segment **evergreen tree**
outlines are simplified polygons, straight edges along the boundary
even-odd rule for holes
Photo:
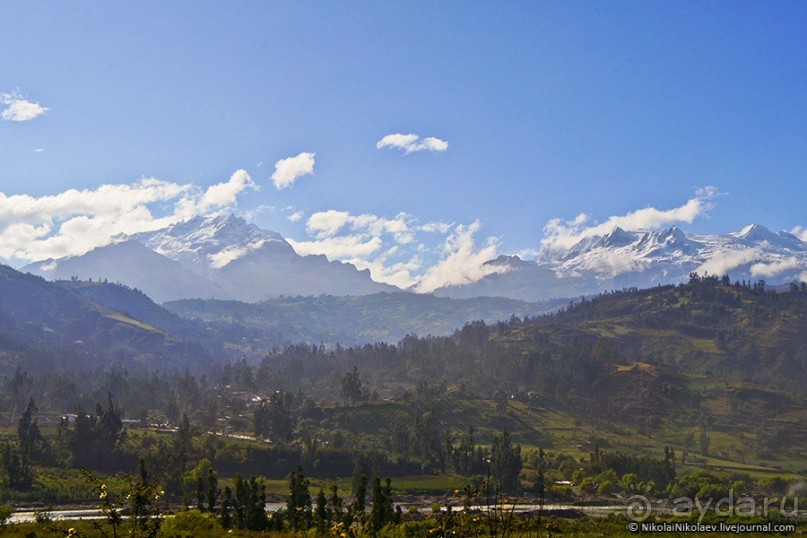
[[[376,477],[373,480],[372,505],[370,522],[371,526],[371,532],[375,537],[385,525],[393,520],[394,515],[392,502],[391,481],[388,477],[382,487],[380,478]]]
[[[231,512],[232,504],[232,491],[229,486],[225,486],[220,510],[220,515],[221,523],[224,528],[230,528],[232,525],[232,516]]]
[[[324,534],[328,528],[331,518],[329,512],[327,499],[323,489],[320,488],[316,498],[316,510],[315,508],[316,525],[319,533]]]
[[[216,473],[212,466],[208,469],[207,484],[207,511],[213,513],[214,513],[218,498],[222,492],[218,487],[218,479]]]
[[[343,502],[338,493],[338,486],[334,483],[331,488],[331,492],[328,498],[329,518],[329,524],[332,522],[337,522],[343,518]]]
[[[499,491],[506,492],[517,491],[519,488],[518,476],[522,468],[521,449],[519,445],[512,446],[509,432],[505,429],[500,435],[495,435],[493,441],[490,460],[491,474],[493,480]]]
[[[298,465],[296,469],[290,473],[289,480],[289,484],[290,494],[287,502],[288,516],[291,527],[295,530],[302,530],[310,528],[312,517],[312,506],[309,488],[310,482],[303,472],[302,468]]]
[[[351,509],[352,513],[363,519],[366,505],[367,485],[367,475],[361,474],[354,491],[354,501]]]

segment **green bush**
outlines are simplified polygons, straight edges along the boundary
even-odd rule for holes
[[[14,511],[13,507],[8,505],[0,504],[0,526],[4,526],[6,519],[8,519]]]
[[[559,485],[552,485],[549,489],[549,495],[553,497],[560,498],[568,497],[572,496],[573,492],[571,486]]]
[[[605,480],[600,483],[597,492],[600,495],[609,495],[615,492],[617,488],[614,483],[610,480]]]
[[[194,509],[190,510],[177,512],[173,517],[169,517],[162,523],[158,537],[163,538],[185,538],[208,537],[221,536],[223,529],[215,517],[215,516],[209,513],[204,513]]]

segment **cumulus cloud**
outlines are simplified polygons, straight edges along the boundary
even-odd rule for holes
[[[219,269],[227,265],[231,262],[241,257],[251,251],[256,250],[265,244],[265,240],[258,240],[244,246],[233,246],[227,247],[213,254],[208,255],[208,259],[209,259],[213,268]]]
[[[420,151],[443,152],[448,149],[448,142],[435,137],[428,137],[421,139],[419,135],[395,133],[387,135],[377,142],[376,147],[380,149],[387,147],[401,149],[407,154]]]
[[[248,189],[256,189],[255,185],[245,170],[238,170],[225,182],[214,184],[205,189],[189,184],[180,184],[152,178],[145,178],[130,184],[107,184],[91,189],[72,189],[53,195],[38,196],[0,194],[0,257],[4,260],[34,261],[82,254],[94,248],[110,244],[116,236],[155,230],[197,215],[208,215],[227,210],[236,205],[238,195]],[[155,215],[152,210],[160,210],[161,215]]]
[[[331,259],[350,263],[361,269],[368,269],[373,279],[405,288],[413,287],[418,291],[429,292],[444,285],[475,281],[500,268],[482,265],[496,256],[497,242],[491,238],[482,246],[475,245],[474,234],[481,228],[478,222],[468,225],[433,222],[420,224],[413,216],[403,213],[390,217],[367,214],[354,215],[349,212],[330,209],[311,214],[306,222],[307,240],[288,240],[301,255],[321,254]],[[446,236],[439,249],[431,249],[416,238],[434,234]]]
[[[791,233],[797,236],[802,241],[803,241],[807,242],[807,228],[802,226],[797,226],[791,230]]]
[[[750,272],[753,277],[757,277],[768,278],[776,276],[789,271],[793,271],[805,268],[805,262],[796,258],[791,258],[768,263],[759,262],[751,266]]]
[[[480,228],[479,220],[469,225],[458,225],[453,232],[446,239],[443,245],[443,255],[439,262],[428,269],[424,275],[420,278],[416,288],[418,292],[431,292],[443,286],[473,283],[490,274],[503,271],[503,267],[495,265],[483,265],[488,261],[496,257],[498,243],[495,238],[488,238],[482,248],[478,248],[474,239],[474,235]]]
[[[50,109],[39,104],[28,100],[16,93],[5,93],[0,95],[0,99],[7,107],[2,113],[3,120],[19,122],[30,121],[47,112]]]
[[[589,224],[590,217],[582,213],[572,220],[552,219],[544,226],[544,237],[541,242],[544,249],[551,251],[569,249],[582,239],[609,233],[617,226],[629,230],[651,230],[677,223],[691,223],[698,217],[703,215],[713,208],[713,200],[718,193],[715,187],[709,186],[698,190],[695,196],[680,207],[665,210],[649,207],[637,210],[623,215],[610,217],[601,223]]]
[[[312,214],[307,221],[306,230],[309,234],[321,239],[333,236],[346,227],[355,232],[377,236],[384,234],[391,234],[396,242],[402,244],[407,244],[413,241],[413,230],[408,222],[414,219],[410,216],[402,212],[393,218],[385,218],[370,214],[353,215],[345,211],[329,210]],[[419,227],[423,231],[429,231]]]
[[[378,237],[365,238],[359,235],[347,235],[349,236],[329,237],[312,241],[300,241],[288,240],[298,254],[302,255],[323,254],[330,260],[337,260],[346,261],[352,259],[365,258],[377,252],[382,246],[382,239]]]
[[[275,164],[275,171],[271,177],[275,187],[279,190],[293,185],[298,178],[306,175],[313,174],[315,162],[315,153],[303,152],[295,156],[278,160]]]
[[[335,235],[351,218],[351,214],[345,211],[329,210],[315,213],[308,219],[306,227],[307,232],[321,239]]]
[[[302,211],[296,211],[287,217],[287,221],[288,220],[292,222],[296,222],[302,219],[305,215],[306,214]]]
[[[248,188],[258,190],[257,186],[246,171],[242,169],[232,174],[228,181],[212,185],[198,197],[187,197],[181,200],[177,206],[177,214],[185,220],[201,214],[208,214],[217,208],[231,207],[235,204],[239,194]]]
[[[734,269],[758,260],[761,253],[760,249],[755,248],[733,251],[719,251],[714,253],[712,257],[698,267],[695,272],[702,274],[721,275],[727,274]]]

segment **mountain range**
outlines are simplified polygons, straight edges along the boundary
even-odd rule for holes
[[[56,283],[0,265],[0,374],[18,366],[30,371],[53,371],[90,370],[116,363],[128,369],[168,370],[214,363],[214,349],[208,345],[210,338],[191,324],[164,310],[142,294],[121,286],[97,283],[90,284],[73,281]],[[113,308],[104,303],[118,303],[119,308]]]
[[[257,302],[281,296],[311,295],[354,296],[402,290],[390,285],[373,281],[369,271],[319,255],[299,256],[283,237],[233,215],[195,218],[155,231],[117,238],[112,244],[95,249],[83,255],[35,262],[21,269],[48,279],[105,279],[139,289],[158,302],[185,299],[218,299]],[[807,273],[807,243],[787,232],[772,232],[756,223],[728,235],[686,233],[675,226],[661,231],[631,231],[616,227],[606,234],[585,236],[569,248],[544,248],[534,260],[524,260],[516,256],[501,256],[485,263],[489,274],[474,283],[438,288],[434,295],[452,298],[496,296],[527,301],[537,301],[596,294],[608,290],[633,287],[642,288],[685,281],[690,273],[729,274],[733,280],[757,281],[766,279],[779,283],[805,280]]]
[[[494,295],[530,301],[595,294],[610,290],[634,287],[643,288],[685,281],[694,272],[721,276],[728,273],[733,280],[757,281],[766,279],[778,283],[807,280],[807,243],[787,232],[772,232],[760,225],[754,224],[727,235],[686,233],[675,226],[661,231],[628,231],[616,226],[610,233],[585,237],[568,249],[543,249],[535,260],[527,261],[514,256],[503,256],[487,262],[495,271],[475,283],[441,288],[435,294],[455,298]]]
[[[533,303],[500,298],[480,298],[460,300],[403,292],[355,296],[279,297],[255,303],[217,300],[184,300],[157,304],[142,292],[116,283],[73,279],[52,281],[0,265],[0,376],[19,367],[31,372],[93,370],[116,364],[130,371],[176,371],[186,368],[197,370],[224,361],[239,359],[260,360],[270,348],[294,344],[363,345],[380,341],[396,342],[408,334],[447,335],[471,320],[503,321],[514,316],[535,316],[562,307],[562,301]]]
[[[118,282],[143,291],[157,302],[190,298],[231,299],[254,302],[282,295],[364,295],[387,291],[400,291],[395,287],[373,281],[368,270],[361,271],[351,264],[328,260],[324,255],[299,256],[287,241],[275,232],[263,230],[239,217],[231,216],[198,217],[155,231],[120,237],[110,245],[100,247],[80,256],[44,260],[27,265],[21,270],[50,279],[64,280],[76,277],[83,280],[95,278]]]

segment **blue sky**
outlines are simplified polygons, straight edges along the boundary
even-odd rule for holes
[[[443,262],[472,265],[491,254],[538,251],[548,234],[580,230],[644,208],[658,208],[657,219],[634,221],[652,228],[676,224],[688,231],[727,233],[755,221],[775,230],[797,230],[805,224],[807,154],[807,3],[716,2],[327,2],[3,3],[0,39],[0,110],[0,193],[0,258],[17,264],[34,257],[67,255],[109,241],[109,231],[128,233],[197,212],[232,211],[292,239],[301,252],[320,252],[372,268],[376,277],[410,284]],[[377,143],[393,134],[420,136],[412,150]],[[277,161],[301,156],[288,164],[280,190],[272,180]],[[139,204],[108,200],[151,189]],[[143,186],[142,178],[157,178],[161,186]]]

